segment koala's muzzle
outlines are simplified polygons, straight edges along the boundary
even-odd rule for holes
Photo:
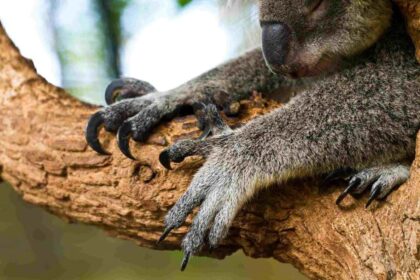
[[[289,27],[285,24],[280,22],[261,22],[262,30],[262,48],[265,60],[274,70],[280,66],[285,64],[285,62],[289,49],[290,40],[291,34]]]

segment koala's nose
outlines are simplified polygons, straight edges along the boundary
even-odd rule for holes
[[[290,39],[291,35],[290,28],[286,24],[279,22],[261,22],[262,30],[262,48],[265,59],[267,63],[271,66],[279,66],[285,64],[285,60],[288,52]]]

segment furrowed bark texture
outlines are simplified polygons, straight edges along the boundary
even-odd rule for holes
[[[407,21],[407,29],[411,36],[416,47],[416,56],[418,61],[420,62],[420,0],[395,0],[405,17]]]
[[[198,134],[193,117],[178,118],[157,128],[146,144],[132,144],[135,156],[140,160],[135,162],[123,157],[118,150],[113,136],[104,132],[101,137],[105,147],[111,152],[113,156],[100,156],[87,147],[83,133],[87,119],[98,108],[80,102],[38,76],[31,62],[21,56],[0,25],[0,158],[0,176],[11,184],[25,201],[43,207],[54,214],[69,221],[86,223],[101,227],[116,237],[132,240],[141,246],[159,249],[177,249],[191,221],[191,216],[186,225],[174,231],[160,247],[156,248],[155,243],[162,232],[164,215],[186,189],[194,173],[201,164],[200,159],[193,158],[177,165],[174,171],[166,171],[158,162],[158,155],[165,146],[183,137],[194,137]],[[344,186],[330,187],[327,191],[319,192],[321,183],[315,179],[291,182],[286,185],[274,186],[261,193],[242,210],[236,219],[228,237],[219,248],[210,254],[215,257],[221,258],[241,248],[250,257],[273,257],[282,262],[290,262],[312,279],[419,279],[420,271],[419,235],[420,205],[420,141],[418,141],[417,160],[413,163],[411,180],[389,197],[386,203],[374,206],[368,210],[364,210],[365,197],[358,202],[352,198],[345,199],[343,207],[337,207],[334,201]],[[252,100],[243,102],[245,109],[240,118],[228,120],[236,124],[267,112],[280,105],[256,97]]]

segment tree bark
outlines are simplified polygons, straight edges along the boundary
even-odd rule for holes
[[[61,89],[50,84],[37,74],[30,60],[23,58],[0,25],[0,110],[2,114],[0,121],[0,176],[11,184],[26,202],[42,206],[54,214],[72,222],[81,222],[98,226],[116,237],[132,240],[141,246],[158,249],[177,249],[191,221],[191,216],[186,225],[174,231],[160,247],[154,244],[162,232],[164,215],[186,189],[194,173],[203,161],[198,158],[191,158],[180,164],[172,171],[166,171],[158,162],[158,155],[164,147],[183,137],[193,137],[199,134],[195,126],[195,119],[189,116],[175,119],[158,127],[145,144],[132,143],[134,154],[139,160],[135,162],[125,158],[117,149],[114,136],[102,132],[101,140],[113,156],[100,156],[87,147],[83,132],[87,118],[99,108],[81,102],[69,96]],[[318,178],[290,182],[285,185],[274,186],[261,193],[242,210],[236,219],[228,237],[218,249],[203,254],[222,258],[241,248],[250,257],[273,257],[282,262],[290,262],[309,277],[315,279],[419,279],[420,271],[419,221],[420,217],[420,141],[418,141],[417,157],[412,167],[411,179],[390,196],[384,204],[376,204],[366,211],[363,206],[367,199],[346,198],[342,207],[337,207],[334,202],[344,185],[325,188]],[[244,111],[238,119],[228,119],[233,124],[239,124],[271,110],[280,105],[256,96],[251,100],[243,102]]]
[[[407,25],[407,29],[411,37],[416,48],[416,57],[419,63],[420,63],[420,0],[395,0],[398,6],[405,17]]]

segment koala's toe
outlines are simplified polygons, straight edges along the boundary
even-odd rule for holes
[[[185,221],[187,217],[192,211],[195,207],[199,206],[206,197],[210,188],[210,184],[206,181],[204,177],[196,177],[193,181],[188,189],[170,210],[167,214],[165,218],[165,228],[164,232],[160,238],[158,243],[162,242],[169,234],[172,230],[181,226]]]
[[[210,151],[211,147],[209,147],[209,143],[204,140],[192,140],[186,139],[188,140],[182,140],[178,142],[161,152],[159,156],[160,163],[167,169],[171,169],[171,162],[178,163],[183,161],[187,157],[195,155],[199,155],[203,156],[207,155]]]
[[[219,191],[214,191],[208,195],[201,206],[198,213],[194,219],[190,229],[184,239],[182,243],[182,247],[185,252],[189,252],[193,254],[197,253],[204,246],[207,233],[213,223],[214,219],[221,207],[220,195]]]
[[[106,89],[105,94],[105,100],[108,106],[115,103],[115,102],[130,98],[139,97],[147,94],[152,92],[156,92],[156,88],[147,82],[131,78],[122,78],[114,80],[110,83]]]
[[[222,134],[224,133],[231,132],[231,128],[225,122],[217,109],[216,105],[212,104],[206,104],[199,102],[194,105],[194,111],[199,123],[199,127],[203,130],[203,134],[198,138],[203,140],[207,138],[207,136],[211,134],[216,135]]]
[[[367,208],[373,199],[382,200],[386,198],[393,190],[404,183],[409,177],[409,167],[404,165],[398,165],[391,168],[383,169],[381,174],[372,186],[370,200],[368,201]]]
[[[409,178],[409,166],[398,164],[393,165],[389,165],[365,169],[353,175],[350,180],[348,186],[338,198],[336,203],[338,204],[349,194],[357,195],[362,193],[370,187],[371,191],[366,206],[367,207],[375,200],[382,200],[394,190],[398,186],[404,183]]]
[[[234,219],[238,210],[235,201],[227,201],[224,205],[222,209],[219,211],[214,220],[214,223],[210,231],[209,236],[209,242],[212,247],[217,247],[221,240],[225,238]]]

